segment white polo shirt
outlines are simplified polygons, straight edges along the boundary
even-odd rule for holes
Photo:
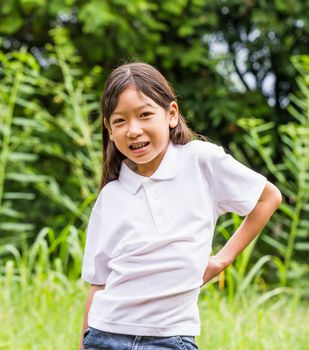
[[[267,182],[265,177],[242,164],[225,152],[223,148],[212,143],[196,140],[184,145],[175,145],[171,142],[158,168],[152,176],[146,177],[137,174],[122,161],[119,179],[108,183],[101,191],[94,205],[88,225],[82,272],[82,279],[93,284],[106,284],[105,289],[95,292],[88,316],[89,326],[105,331],[126,334],[151,336],[200,335],[200,319],[197,301],[210,254],[215,226],[218,216],[228,212],[234,212],[242,216],[249,214],[256,204]]]

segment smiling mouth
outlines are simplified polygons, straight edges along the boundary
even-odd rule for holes
[[[149,143],[150,142],[143,142],[145,143],[140,143],[135,145],[131,145],[128,147],[132,150],[135,150],[140,149],[147,146]]]

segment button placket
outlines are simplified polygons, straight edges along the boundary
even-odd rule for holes
[[[150,208],[156,227],[159,232],[162,231],[166,230],[169,226],[169,221],[166,214],[162,208],[163,208],[160,202],[159,194],[155,187],[154,183],[148,180],[149,181],[144,182],[143,185],[149,204]]]

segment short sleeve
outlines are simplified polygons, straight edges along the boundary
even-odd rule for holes
[[[107,278],[111,270],[108,267],[108,258],[104,251],[104,247],[103,243],[104,241],[103,237],[105,229],[103,217],[98,210],[94,208],[91,213],[86,231],[87,235],[82,268],[82,273],[81,275],[82,279],[92,284],[102,285],[105,284]]]
[[[248,215],[255,207],[260,197],[267,182],[267,178],[261,174],[251,169],[240,162],[224,151],[223,147],[221,146],[214,145],[213,149],[214,155],[213,153],[212,185],[213,193],[217,215],[219,216],[227,212],[234,212],[241,216]]]

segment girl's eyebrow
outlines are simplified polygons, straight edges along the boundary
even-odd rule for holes
[[[138,106],[135,110],[137,111],[145,107],[149,107],[154,108],[156,107],[154,106],[149,103],[145,103],[145,104]],[[124,111],[115,111],[111,114],[113,115],[117,114],[120,115],[124,115],[128,112]]]

